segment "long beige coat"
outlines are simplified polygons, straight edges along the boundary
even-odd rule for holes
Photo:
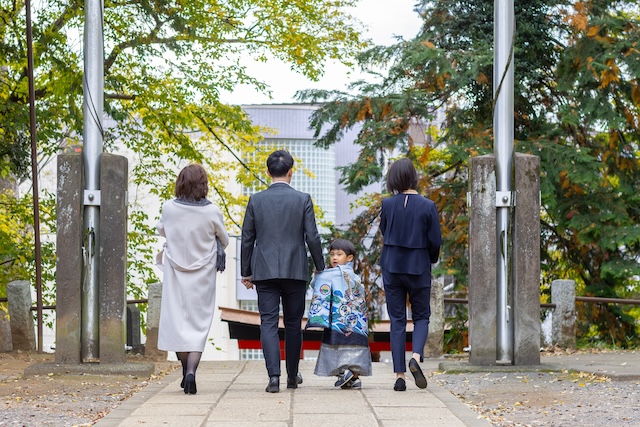
[[[212,322],[215,308],[217,237],[225,248],[229,242],[229,237],[224,225],[223,216],[219,208],[212,204],[204,205],[190,205],[171,200],[164,203],[161,218],[157,226],[160,235],[166,238],[163,250],[158,257],[163,269],[163,281],[158,343],[158,349],[178,352],[203,351]]]

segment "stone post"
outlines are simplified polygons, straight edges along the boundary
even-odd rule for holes
[[[126,288],[127,248],[127,203],[128,163],[126,157],[102,152],[100,159],[100,214],[99,303],[99,354],[101,363],[124,363],[126,359]]]
[[[3,306],[0,310],[0,352],[11,352],[13,349],[11,329],[9,317],[5,312]]]
[[[575,282],[572,280],[553,280],[551,288],[551,300],[555,307],[552,316],[552,340],[553,344],[562,348],[571,349],[575,349],[576,345],[576,321],[575,298]]]
[[[56,246],[57,253],[56,276],[56,341],[55,362],[61,364],[81,364],[81,305],[82,271],[83,196],[84,190],[83,162],[81,153],[58,154],[57,161],[57,223]]]
[[[167,352],[157,349],[160,313],[162,294],[162,284],[160,283],[149,284],[148,296],[147,319],[147,334],[145,348],[145,356],[153,360],[167,360]]]
[[[132,347],[140,345],[141,341],[140,326],[141,315],[140,317],[140,310],[136,304],[127,304],[127,315],[126,319],[127,325],[127,346],[132,346]]]
[[[31,292],[31,287],[29,281],[13,281],[7,284],[6,290],[8,302],[8,307],[13,350],[31,351],[35,351],[36,347],[36,342],[33,316],[31,310],[32,305]]]
[[[514,342],[514,365],[540,365],[540,332],[541,326],[540,313],[540,162],[537,156],[515,153],[515,161],[514,188],[516,201],[513,220],[513,262],[513,296]]]
[[[496,267],[496,188],[495,155],[485,155],[476,157],[470,159],[469,194],[470,209],[469,234],[469,337],[470,352],[469,363],[475,365],[495,365],[497,356],[496,317],[497,292],[496,287],[497,276]]]
[[[424,350],[424,356],[427,358],[438,358],[442,356],[444,344],[444,294],[443,283],[432,278],[431,291],[431,306],[430,304],[431,312],[429,326],[429,332],[427,341]]]

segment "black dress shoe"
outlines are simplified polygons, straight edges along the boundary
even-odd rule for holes
[[[294,378],[288,377],[287,382],[287,388],[294,389],[300,384],[302,384],[303,380],[302,375],[298,372]]]
[[[269,382],[265,390],[267,392],[271,393],[275,393],[279,392],[279,385],[280,381],[279,380],[279,376],[273,376],[269,378]]]
[[[409,362],[409,368],[414,378],[416,384],[419,388],[423,389],[427,387],[427,381],[417,361],[413,357]]]

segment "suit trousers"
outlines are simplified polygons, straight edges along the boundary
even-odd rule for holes
[[[390,319],[390,342],[394,372],[406,372],[406,365],[405,354],[406,350],[407,298],[408,294],[414,328],[412,335],[412,352],[420,355],[420,361],[424,356],[424,348],[428,334],[430,314],[431,272],[427,271],[420,275],[392,273],[383,268],[382,273],[388,314]]]
[[[258,299],[258,306],[261,321],[260,330],[260,338],[267,371],[269,376],[281,376],[280,357],[280,342],[278,332],[279,312],[281,301],[285,330],[285,350],[286,370],[289,378],[294,378],[298,372],[299,363],[302,345],[302,335],[301,322],[304,314],[307,285],[305,281],[286,279],[272,279],[274,280],[255,281]]]

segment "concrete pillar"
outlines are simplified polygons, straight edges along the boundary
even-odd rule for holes
[[[101,363],[124,363],[126,359],[125,347],[126,343],[126,288],[127,248],[127,203],[128,163],[126,157],[107,153],[102,153],[100,159],[100,220],[99,287],[99,354]]]
[[[540,162],[539,157],[515,152],[514,185],[516,201],[513,220],[513,262],[513,286],[514,352],[514,365],[540,365],[540,331],[541,327],[540,314]]]
[[[470,214],[469,225],[469,339],[470,351],[469,362],[474,365],[495,365],[497,352],[496,329],[496,305],[497,301],[496,286],[496,189],[495,156],[491,155],[477,156],[470,159],[469,189]]]
[[[13,349],[11,329],[9,318],[8,314],[6,314],[3,306],[0,310],[0,352],[11,352]]]
[[[424,356],[427,358],[437,358],[442,357],[444,345],[444,296],[443,283],[432,278],[431,291],[431,313],[429,325],[429,332],[427,341],[424,350]]]
[[[81,364],[81,305],[82,271],[83,262],[82,257],[83,192],[84,188],[83,162],[81,153],[58,154],[57,161],[57,222],[56,245],[57,254],[56,275],[56,341],[55,362],[61,364]]]
[[[35,351],[36,347],[35,326],[31,309],[32,305],[30,282],[22,280],[23,281],[13,281],[7,284],[6,289],[8,304],[8,308],[13,350],[30,351]]]
[[[167,360],[167,352],[158,349],[157,347],[162,293],[162,284],[160,283],[149,284],[148,296],[147,319],[147,334],[145,348],[145,356],[153,360]]]
[[[572,280],[553,280],[551,288],[551,300],[555,307],[552,316],[552,338],[553,344],[562,348],[571,349],[575,349],[576,345],[576,321],[575,298],[575,282]]]

